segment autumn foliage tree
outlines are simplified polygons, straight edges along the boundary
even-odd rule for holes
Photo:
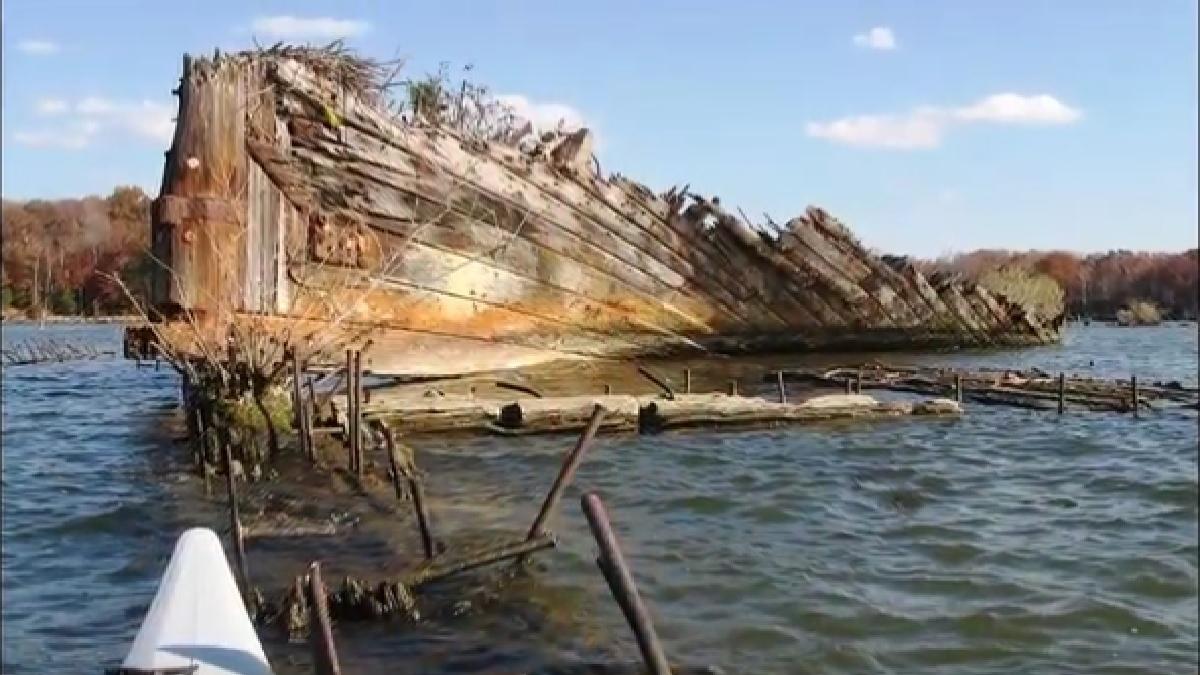
[[[129,309],[128,299],[105,273],[115,273],[129,281],[135,292],[144,292],[153,263],[148,254],[150,229],[150,199],[139,187],[118,187],[107,197],[90,196],[81,199],[16,201],[3,200],[3,286],[5,310],[14,309],[33,313],[44,310],[55,314],[120,313]]]
[[[1044,274],[1054,279],[1063,288],[1069,313],[1073,315],[1110,319],[1115,318],[1118,312],[1137,301],[1149,301],[1173,318],[1196,318],[1198,307],[1198,287],[1200,283],[1200,251],[1193,249],[1179,253],[1156,253],[1121,250],[1084,255],[1063,251],[1014,251],[988,249],[949,256],[926,263],[928,267],[956,272],[975,279],[991,270],[1007,267],[1016,267]]]

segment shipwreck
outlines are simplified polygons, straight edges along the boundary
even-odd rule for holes
[[[162,264],[152,299],[155,314],[167,328],[251,316],[278,321],[339,326],[348,335],[371,337],[373,372],[427,374],[510,368],[564,358],[625,358],[676,354],[1036,345],[1059,340],[1062,316],[1045,316],[965,280],[924,274],[905,258],[873,255],[834,217],[814,206],[782,225],[754,223],[684,186],[659,193],[618,174],[605,175],[592,152],[592,134],[586,129],[539,132],[456,91],[429,82],[410,84],[407,105],[389,103],[389,68],[340,50],[281,46],[208,58],[184,57],[177,124],[153,212],[153,253]]]

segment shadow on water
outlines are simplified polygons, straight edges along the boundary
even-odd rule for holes
[[[636,673],[637,649],[593,562],[595,551],[576,501],[584,488],[601,492],[669,654],[679,661],[733,673],[941,672],[1185,672],[1194,670],[1197,646],[1197,438],[1195,413],[1151,414],[1136,423],[1125,416],[1095,413],[1052,414],[982,407],[955,421],[891,421],[873,425],[601,436],[552,524],[561,546],[516,574],[504,566],[423,589],[424,622],[339,623],[336,638],[346,673]],[[185,474],[173,408],[174,376],[115,360],[4,372],[4,659],[6,672],[94,672],[121,659],[150,600],[177,533],[196,523],[226,531],[223,497],[206,498],[198,480]],[[407,509],[381,490],[364,500],[344,479],[309,474],[269,500],[249,485],[246,512],[251,570],[257,585],[281,590],[314,558],[321,558],[331,586],[344,574],[379,579],[410,564],[421,549]],[[415,439],[439,538],[453,548],[525,531],[571,440],[563,437],[441,439]],[[1065,346],[1018,351],[881,357],[893,361],[997,365],[1196,382],[1195,328],[1122,329],[1073,329]],[[844,356],[732,360],[696,381],[697,389],[722,389],[728,377],[754,378],[772,367],[853,360]],[[263,639],[276,673],[310,673],[309,648],[266,630]],[[589,364],[617,388],[654,387],[635,376]],[[101,342],[120,339],[114,328],[55,328],[85,332]],[[690,366],[674,362],[654,365],[661,373]]]

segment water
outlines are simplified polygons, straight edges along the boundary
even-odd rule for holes
[[[634,663],[637,649],[593,563],[594,548],[577,505],[580,489],[596,489],[603,494],[634,572],[672,659],[691,665],[714,665],[729,673],[1008,673],[1193,673],[1197,664],[1197,416],[1192,410],[1149,414],[1139,421],[1115,414],[1073,412],[1065,416],[980,406],[960,420],[891,421],[867,425],[602,437],[577,475],[553,527],[560,536],[559,550],[540,556],[532,572],[497,586],[487,574],[429,590],[430,619],[422,624],[342,624],[337,629],[338,646],[346,673],[633,672],[609,665]],[[115,360],[6,369],[4,380],[3,660],[5,673],[94,672],[121,659],[150,600],[177,532],[193,524],[224,528],[220,499],[206,500],[185,469],[173,407],[177,388],[173,375]],[[519,439],[426,439],[417,444],[439,535],[452,544],[526,529],[570,439],[547,437]],[[315,513],[362,520],[350,533],[331,537],[251,540],[251,569],[259,585],[282,588],[313,557],[323,558],[329,579],[345,572],[378,578],[418,550],[412,527],[387,500],[364,500],[330,478],[312,477],[292,493]],[[1072,327],[1065,347],[898,358],[970,365],[1028,365],[1108,376],[1197,383],[1196,327],[1154,328]],[[262,636],[277,673],[308,673],[309,650],[268,631]],[[115,346],[119,332],[113,327],[34,329],[5,327],[5,341],[47,334],[94,339]],[[747,372],[753,360],[730,362],[729,372]]]

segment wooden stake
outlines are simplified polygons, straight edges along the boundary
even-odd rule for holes
[[[729,396],[738,396],[738,384],[736,379],[729,381]]]
[[[612,393],[612,389],[610,384],[606,383],[604,386],[604,392],[606,395],[610,395]]]
[[[785,384],[783,371],[777,371],[777,385],[778,389],[779,403],[783,404],[787,404],[787,397]]]
[[[228,496],[231,527],[231,535],[239,577],[239,582],[244,599],[249,598],[250,590],[250,580],[244,544],[244,535],[240,519],[235,476],[232,467],[232,454],[230,445],[226,439],[222,444],[222,449]]]
[[[346,398],[347,404],[346,417],[346,430],[347,434],[346,445],[348,456],[348,467],[350,472],[356,472],[354,464],[355,459],[354,442],[356,431],[357,414],[354,408],[355,401],[354,392],[356,388],[355,382],[354,351],[347,348],[346,353]]]
[[[312,439],[306,434],[305,415],[305,407],[302,383],[302,372],[300,363],[294,351],[289,355],[292,363],[292,377],[293,381],[292,392],[294,425],[297,430],[301,452],[308,458],[312,459],[312,454],[307,442]]]
[[[333,639],[326,592],[321,575],[319,562],[314,562],[310,565],[309,578],[310,641],[313,648],[314,665],[317,675],[340,675],[340,668]]]
[[[561,498],[564,491],[571,481],[587,450],[590,446],[599,428],[606,410],[600,405],[596,404],[587,425],[574,446],[564,459],[561,468],[536,517],[527,534],[527,541],[531,541],[545,533],[545,525]]]
[[[628,568],[600,497],[594,493],[587,493],[581,497],[582,507],[600,551],[597,563],[609,584],[610,590],[625,614],[637,640],[645,664],[651,675],[670,675],[670,667],[647,610],[638,593],[636,585]]]
[[[858,394],[862,394],[862,370],[860,369],[855,373],[854,384],[854,393]]]
[[[315,413],[315,400],[311,398],[307,399],[302,398],[300,411],[301,415],[301,428],[302,446],[306,453],[307,458],[311,463],[316,463],[317,458],[313,435],[313,417]],[[309,388],[311,395],[311,380]]]
[[[1136,375],[1131,375],[1130,382],[1134,418],[1138,418],[1140,416],[1140,412],[1138,384]]]
[[[955,373],[954,378],[955,399],[960,405],[963,401],[963,394],[962,377],[960,373]]]
[[[845,393],[848,395],[853,393],[853,381],[848,376],[845,381]]]
[[[358,477],[362,476],[362,442],[362,352],[354,351],[354,472]]]
[[[684,368],[685,388],[685,393],[691,394],[692,390],[692,381],[690,368]]]
[[[1065,373],[1060,372],[1058,378],[1057,401],[1057,410],[1059,415],[1064,414],[1065,410],[1066,386],[1066,382]]]

